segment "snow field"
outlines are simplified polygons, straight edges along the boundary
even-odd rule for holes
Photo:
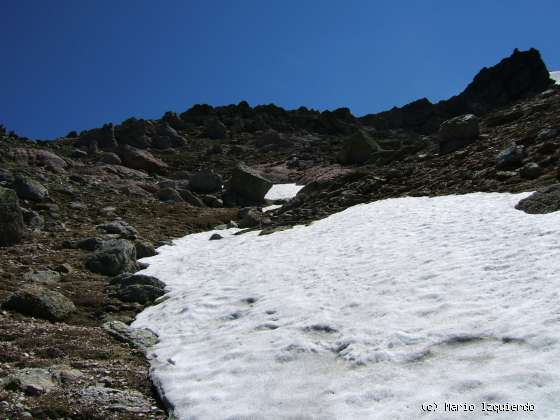
[[[210,232],[187,236],[159,249],[160,255],[142,260],[150,265],[143,273],[158,277],[167,284],[169,299],[140,313],[133,326],[150,328],[160,336],[160,343],[152,350],[152,376],[181,419],[465,419],[482,418],[557,419],[560,403],[560,307],[558,294],[560,255],[560,213],[530,216],[513,208],[526,194],[477,193],[460,196],[391,199],[353,207],[307,226],[258,237],[256,231],[235,237],[230,229],[223,240],[209,242]],[[482,402],[533,403],[535,412],[485,415],[478,410]],[[440,408],[444,402],[477,404],[477,413],[423,412],[422,404],[436,402]]]

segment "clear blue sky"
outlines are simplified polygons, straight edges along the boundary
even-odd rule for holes
[[[515,49],[538,48],[550,70],[560,69],[560,42],[558,38],[559,1],[474,0],[468,1],[436,0],[417,1],[339,0],[108,0],[0,0],[0,49],[2,56],[0,67],[0,122],[22,135],[34,138],[54,138],[70,131],[96,127],[106,122],[117,123],[129,117],[159,118],[167,110],[181,112],[197,102],[221,105],[247,100],[251,105],[271,103],[288,108],[304,106],[322,110],[348,106],[356,116],[379,111],[425,96],[434,101],[459,93],[482,66],[491,66]]]

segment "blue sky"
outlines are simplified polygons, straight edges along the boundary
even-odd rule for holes
[[[287,108],[305,106],[321,110],[348,106],[356,116],[381,111],[425,96],[434,101],[459,93],[482,66],[491,66],[515,49],[538,48],[550,70],[560,69],[560,51],[557,31],[560,1],[458,1],[257,0],[138,0],[52,1],[0,0],[2,20],[0,27],[0,122],[22,135],[34,138],[54,138],[70,131],[96,127],[106,122],[117,123],[129,117],[159,118],[167,110],[182,112],[197,102],[221,105],[247,100],[251,105],[271,103]]]

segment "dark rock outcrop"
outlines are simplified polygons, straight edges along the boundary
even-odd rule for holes
[[[360,119],[364,124],[373,126],[380,129],[404,128],[427,134],[435,132],[443,121],[464,114],[471,113],[480,116],[498,107],[543,91],[550,87],[552,83],[547,69],[541,58],[540,53],[534,49],[522,52],[516,49],[510,57],[504,59],[494,66],[489,68],[483,68],[462,93],[449,99],[433,104],[425,98],[411,103],[407,105],[377,114],[366,115]]]
[[[352,164],[361,164],[367,161],[380,149],[376,141],[366,132],[360,129],[360,131],[347,138],[344,140],[342,152],[340,157],[341,163]]]
[[[467,114],[465,115],[459,116],[446,121],[440,126],[439,133],[439,149],[441,154],[451,153],[464,147],[469,144],[473,143],[479,137],[479,125],[478,118],[472,114]]]
[[[221,139],[225,138],[227,131],[226,126],[218,119],[214,118],[210,118],[206,123],[206,134],[209,138],[214,139]]]
[[[0,187],[0,246],[9,246],[20,242],[24,236],[24,226],[22,212],[17,195],[13,190]]]
[[[115,136],[115,132],[113,124],[104,124],[101,128],[90,130],[81,135],[79,139],[75,144],[76,147],[84,147],[89,149],[91,144],[94,143],[99,147],[103,149],[112,149],[117,147],[117,141]]]

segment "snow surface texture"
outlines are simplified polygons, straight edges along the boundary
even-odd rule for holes
[[[181,419],[467,419],[479,418],[557,419],[560,412],[560,313],[558,275],[560,260],[560,212],[543,215],[529,215],[514,209],[514,204],[529,194],[474,194],[433,198],[399,198],[358,205],[307,226],[258,237],[256,232],[233,237],[230,229],[221,241],[208,241],[211,232],[189,235],[159,249],[160,255],[142,260],[150,264],[144,273],[154,275],[167,283],[169,299],[140,313],[133,326],[153,329],[161,338],[152,355],[153,377]],[[534,413],[482,414],[481,402],[534,403]],[[477,404],[475,413],[442,411],[445,402]],[[436,413],[422,412],[422,403],[438,403]]]
[[[555,72],[550,72],[550,76],[554,81],[555,79],[556,84],[560,84],[560,71],[553,71]]]
[[[304,187],[303,185],[289,184],[274,184],[271,188],[266,195],[264,199],[273,200],[286,200],[295,197],[298,192]]]
[[[296,196],[299,191],[304,187],[303,185],[289,184],[274,184],[271,188],[266,195],[264,199],[273,200],[288,200]],[[274,204],[265,207],[262,209],[264,213],[265,212],[271,211],[282,207],[282,205]]]

